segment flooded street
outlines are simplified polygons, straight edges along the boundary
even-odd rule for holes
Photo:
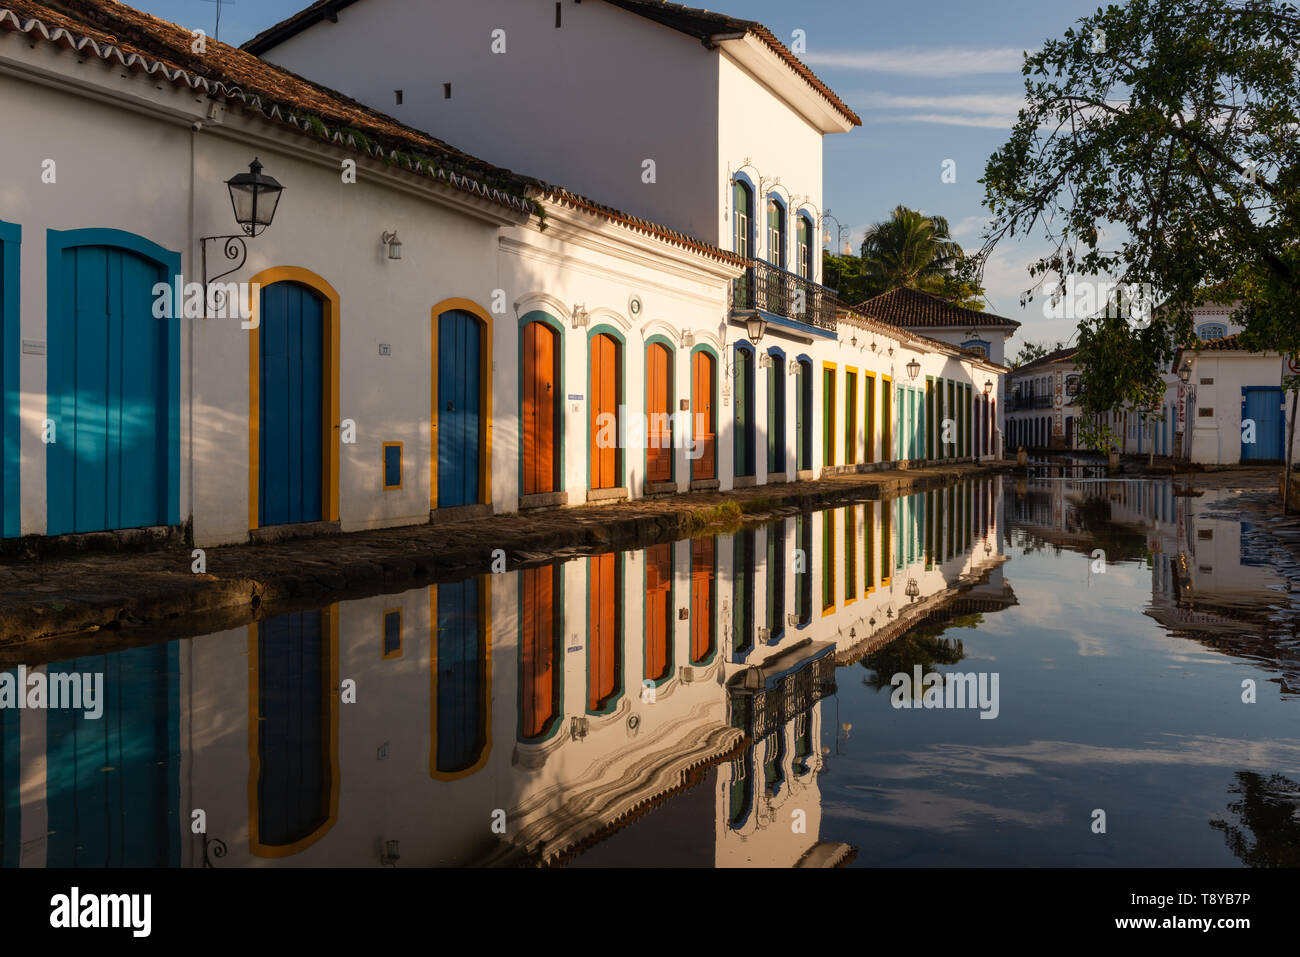
[[[409,590],[266,619],[243,628],[7,672],[10,691],[42,684],[51,696],[81,687],[81,707],[0,708],[5,866],[443,866],[464,865],[933,866],[1270,866],[1298,864],[1300,650],[1285,579],[1247,525],[1223,516],[1222,492],[1186,497],[1170,481],[1075,477],[981,478],[944,490],[802,514],[776,515],[743,530]]]

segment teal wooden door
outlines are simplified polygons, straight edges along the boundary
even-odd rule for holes
[[[754,353],[748,349],[738,346],[735,351],[735,413],[734,433],[735,476],[753,476],[755,472],[755,438]]]
[[[481,357],[481,325],[472,314],[459,310],[452,310],[439,316],[438,373],[438,508],[477,504],[480,498],[479,482],[481,459],[481,402],[480,379]]]
[[[179,351],[174,320],[154,317],[154,285],[171,279],[163,250],[156,259],[147,254],[152,244],[127,236],[132,246],[77,242],[79,238],[117,238],[112,231],[92,230],[51,235],[48,349],[48,408],[55,430],[53,442],[47,444],[47,534],[53,535],[179,523]]]
[[[279,282],[261,289],[261,320],[259,330],[259,526],[323,521],[324,389],[324,304],[310,288],[293,282]]]

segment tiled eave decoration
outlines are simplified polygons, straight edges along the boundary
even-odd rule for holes
[[[742,256],[656,223],[599,203],[564,188],[539,181],[532,194],[540,199],[593,214],[631,229],[733,266],[744,267],[750,262]]]
[[[234,86],[205,77],[85,35],[79,35],[61,26],[50,26],[35,17],[22,17],[11,8],[0,8],[0,31],[19,33],[71,51],[81,56],[113,62],[130,71],[165,80],[228,102],[235,102],[271,121],[285,124],[318,140],[349,148],[416,174],[439,180],[456,189],[473,194],[508,208],[529,214],[540,211],[524,196],[517,196],[450,169],[417,153],[385,148],[358,131],[330,128],[318,118]]]

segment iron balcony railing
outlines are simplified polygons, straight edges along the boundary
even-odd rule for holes
[[[1012,396],[1010,403],[1010,408],[1006,411],[1014,411],[1053,408],[1053,397],[1049,395],[1040,395],[1038,396]]]
[[[783,676],[770,685],[758,690],[733,687],[731,691],[732,701],[732,725],[746,731],[757,740],[782,727],[798,714],[807,710],[824,698],[836,693],[835,670],[835,656],[833,652],[806,663],[794,672]]]
[[[836,330],[836,294],[833,290],[760,260],[753,260],[744,275],[732,281],[732,311],[749,311],[760,310],[832,332]]]

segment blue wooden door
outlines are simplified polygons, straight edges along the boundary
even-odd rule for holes
[[[53,664],[48,669],[52,687],[56,676],[79,676],[83,681],[92,674],[103,674],[98,704],[103,710],[97,719],[76,708],[49,708],[46,720],[46,795],[49,835],[46,864],[51,867],[179,867],[183,824],[179,815],[180,756],[179,749],[179,663],[177,643],[172,642]]]
[[[169,385],[179,358],[169,339],[169,321],[153,317],[154,284],[169,280],[165,266],[125,248],[105,245],[82,245],[58,250],[50,265],[57,290],[48,310],[48,409],[55,426],[55,441],[47,445],[47,533],[52,535],[171,524],[178,522],[177,477],[172,446],[172,423],[176,420],[178,400]]]
[[[438,503],[439,508],[477,504],[480,498],[481,414],[480,371],[481,367],[481,325],[475,317],[461,310],[452,310],[439,316],[438,371]]]
[[[267,847],[288,847],[313,835],[330,819],[334,744],[331,738],[331,649],[324,613],[310,610],[258,622],[256,729],[257,751],[256,799],[258,804],[256,842]]]
[[[438,585],[435,646],[436,688],[436,772],[455,773],[469,769],[478,761],[486,742],[486,651],[480,619],[478,578],[460,582]]]
[[[293,282],[279,282],[261,289],[259,380],[259,526],[323,521],[324,306],[311,289]]]
[[[1282,389],[1275,387],[1242,387],[1242,421],[1253,420],[1255,424],[1255,440],[1252,444],[1243,440],[1241,446],[1241,459],[1278,461],[1283,458],[1284,432],[1282,407],[1284,399]]]

